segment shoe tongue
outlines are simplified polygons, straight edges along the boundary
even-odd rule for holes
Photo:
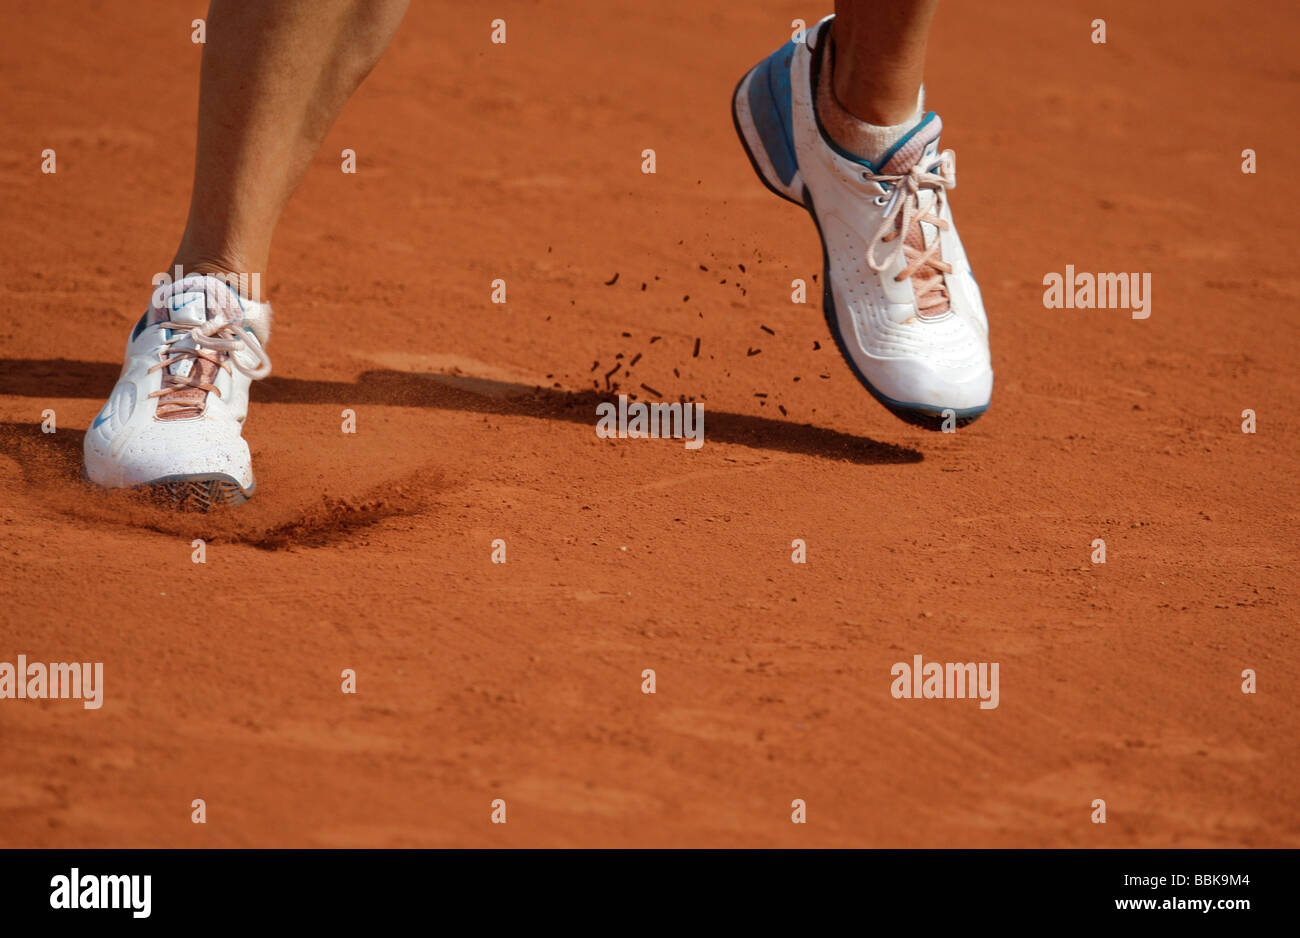
[[[887,154],[880,172],[885,175],[900,175],[908,172],[919,162],[925,165],[938,157],[939,140],[942,128],[942,122],[938,115],[929,111]]]
[[[187,293],[170,296],[165,312],[169,320],[180,323],[199,325],[205,324],[208,318],[208,313],[205,293]]]
[[[167,287],[161,288],[155,295],[155,302],[150,315],[150,323],[170,321],[188,324],[202,325],[211,319],[233,322],[242,320],[243,312],[238,300],[227,285],[218,280],[200,275],[191,275]]]
[[[242,308],[230,289],[220,281],[199,275],[191,275],[161,291],[151,312],[151,321],[155,323],[168,322],[201,326],[211,320],[234,322],[242,319]],[[201,416],[208,392],[199,387],[186,387],[162,396],[158,401],[157,414],[160,420]],[[197,383],[212,383],[218,367],[207,360],[185,357],[165,369],[171,375]],[[172,349],[195,348],[195,342],[187,335],[175,343]]]

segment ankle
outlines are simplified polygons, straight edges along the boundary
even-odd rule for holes
[[[823,73],[828,76],[836,101],[857,120],[876,126],[890,126],[906,122],[913,113],[923,78],[928,18],[925,9],[938,0],[909,0],[908,4],[892,4],[898,7],[916,7],[907,11],[905,19],[920,17],[914,22],[899,22],[884,30],[836,15],[827,36]]]
[[[873,113],[886,114],[895,119],[882,123],[867,119],[845,105],[836,90],[833,45],[827,52],[826,67],[817,88],[814,105],[824,130],[838,146],[849,153],[875,165],[924,115],[924,86],[919,87],[903,109],[893,105]]]
[[[865,92],[859,90],[862,84],[841,78],[832,71],[832,81],[828,82],[837,105],[846,113],[862,123],[874,126],[890,126],[912,122],[917,111],[921,109],[923,98],[923,84],[914,91],[910,89],[883,89],[879,87],[870,88]]]
[[[220,254],[179,251],[173,260],[171,267],[165,274],[173,282],[177,282],[187,276],[196,275],[212,276],[222,281],[238,292],[242,298],[255,302],[264,302],[266,298],[265,279],[259,266],[246,265],[234,254]]]

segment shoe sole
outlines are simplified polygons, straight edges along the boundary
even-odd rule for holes
[[[236,507],[245,503],[255,493],[256,483],[245,489],[232,477],[223,473],[207,473],[203,474],[184,474],[163,477],[129,488],[155,501],[181,510],[206,512],[215,508]],[[98,485],[90,481],[83,464],[81,478],[92,485]]]
[[[247,502],[254,492],[255,485],[246,490],[232,477],[224,474],[215,473],[170,476],[151,481],[140,487],[158,500],[182,510],[208,511],[215,508],[239,506]]]
[[[806,210],[812,218],[823,248],[823,315],[843,358],[854,375],[873,397],[895,416],[907,423],[932,431],[966,427],[987,411],[989,404],[964,409],[942,408],[917,402],[900,401],[884,394],[874,387],[853,358],[840,327],[830,281],[829,256],[813,201],[806,185],[802,186],[802,200],[792,197],[768,177],[756,155],[756,147],[764,147],[760,132],[751,119],[742,122],[739,97],[760,65],[746,73],[738,83],[733,93],[731,109],[734,127],[753,170],[765,187],[775,195]]]

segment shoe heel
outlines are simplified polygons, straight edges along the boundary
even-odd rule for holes
[[[752,69],[742,78],[733,94],[732,111],[734,125],[755,172],[763,183],[774,193],[803,207],[802,194],[803,187],[795,155],[791,115],[790,61],[797,45],[792,41],[783,46]]]

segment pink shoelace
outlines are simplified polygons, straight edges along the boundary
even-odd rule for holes
[[[201,324],[169,320],[156,323],[152,327],[170,329],[172,334],[159,351],[160,361],[149,369],[149,373],[162,370],[162,386],[148,397],[160,398],[156,412],[158,419],[176,419],[201,416],[209,393],[222,394],[213,382],[220,369],[236,369],[255,381],[271,373],[271,360],[257,337],[242,327],[242,312],[222,285],[220,290],[206,289],[207,321]],[[194,363],[186,375],[174,374],[169,370],[172,365],[191,359]],[[248,366],[236,353],[248,353],[254,361]],[[164,304],[171,298],[169,293],[161,298]]]
[[[888,184],[893,190],[886,203],[879,196],[875,203],[887,207],[868,249],[867,264],[878,273],[883,273],[901,254],[908,263],[894,278],[898,283],[913,278],[918,313],[934,315],[948,310],[949,299],[942,275],[952,273],[952,267],[940,257],[940,239],[936,235],[927,247],[919,224],[928,223],[944,232],[951,227],[940,215],[948,191],[955,186],[955,152],[949,149],[940,154],[939,159],[927,169],[916,163],[907,173],[889,174],[863,173],[863,178],[874,182]],[[878,242],[895,244],[882,261],[876,259],[876,246]],[[934,194],[925,211],[921,210],[922,194],[928,192]]]

